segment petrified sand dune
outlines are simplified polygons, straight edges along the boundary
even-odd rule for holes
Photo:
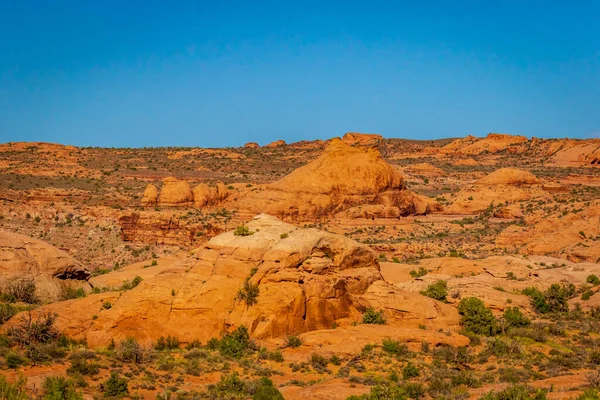
[[[367,146],[375,145],[383,139],[382,135],[376,134],[369,134],[354,132],[348,132],[341,138],[344,142],[350,145],[354,145]]]
[[[87,339],[91,346],[104,346],[112,339],[131,337],[147,342],[169,334],[177,336],[185,343],[197,338],[203,341],[219,336],[222,332],[245,324],[254,338],[270,338],[331,327],[335,324],[345,326],[361,320],[361,311],[370,306],[383,310],[390,325],[408,327],[427,326],[446,329],[458,325],[458,314],[453,307],[416,294],[400,290],[382,281],[377,259],[369,248],[344,237],[313,229],[300,229],[266,215],[259,215],[248,224],[251,235],[237,237],[232,231],[214,237],[189,260],[185,260],[185,269],[173,264],[172,268],[145,280],[137,287],[120,295],[109,293],[91,295],[83,299],[51,304],[40,309],[59,313],[58,325],[67,335]],[[249,305],[239,299],[238,294],[247,278],[259,288],[256,304]],[[101,304],[107,301],[112,303],[111,309],[102,309]]]
[[[45,242],[18,234],[0,231],[0,284],[5,285],[16,279],[33,279],[36,285],[36,295],[43,301],[54,301],[58,299],[63,285],[82,286],[90,288],[87,280],[90,276],[89,270],[63,251]]]
[[[198,184],[192,191],[187,181],[179,180],[175,178],[169,177],[164,179],[160,193],[154,184],[148,184],[145,190],[141,203],[144,206],[162,205],[163,206],[189,206],[193,204],[197,207],[210,206],[217,205],[228,197],[229,193],[226,187],[222,182],[218,182],[216,186],[212,187],[205,183]]]
[[[162,187],[158,199],[158,203],[162,205],[175,205],[188,204],[193,201],[193,193],[189,185],[186,181],[179,180],[173,177],[169,177],[164,179]]]
[[[526,136],[518,136],[506,134],[493,133],[489,133],[486,138],[480,139],[472,136],[468,136],[462,139],[459,139],[442,148],[441,152],[447,154],[451,153],[468,154],[480,154],[484,152],[495,153],[506,149],[512,146],[529,142]]]
[[[260,191],[254,192],[237,202],[236,207],[256,213],[265,212],[283,219],[290,219],[295,221],[310,220],[319,220],[347,210],[353,218],[363,216],[362,210],[352,210],[353,207],[364,205],[378,205],[374,214],[380,217],[395,217],[416,214],[424,214],[440,208],[439,204],[433,200],[405,190],[403,177],[401,173],[382,159],[377,149],[373,148],[367,149],[351,146],[339,139],[332,139],[321,155],[315,160],[293,171],[288,175]]]
[[[537,177],[529,172],[513,168],[501,168],[480,179],[473,185],[467,186],[459,191],[453,198],[452,204],[445,209],[446,212],[452,214],[471,214],[480,212],[488,208],[490,205],[509,204],[525,200],[530,200],[536,198],[548,198],[549,194],[539,185],[541,183]]]

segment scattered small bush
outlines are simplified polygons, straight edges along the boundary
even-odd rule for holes
[[[81,394],[75,389],[75,384],[70,380],[63,377],[58,376],[56,377],[47,377],[43,384],[44,393],[43,398],[45,400],[82,400],[83,398]]]
[[[600,284],[600,279],[597,275],[593,274],[591,274],[586,278],[586,282],[595,286]]]
[[[129,393],[128,383],[125,378],[120,378],[117,372],[112,371],[110,377],[103,385],[104,393],[104,397],[123,397]]]
[[[461,299],[458,308],[459,313],[461,316],[461,324],[468,330],[477,334],[486,335],[494,335],[497,331],[497,322],[491,310],[485,307],[484,303],[480,299],[473,297]]]
[[[423,295],[440,301],[446,301],[446,297],[448,293],[447,290],[447,282],[443,280],[440,280],[430,285],[424,290],[419,293]]]
[[[178,338],[169,335],[168,337],[161,336],[157,341],[157,342],[154,347],[155,349],[160,351],[163,350],[171,350],[176,349],[178,348],[180,343]]]
[[[239,236],[248,236],[253,234],[255,232],[250,231],[250,230],[247,226],[243,225],[241,225],[237,227],[234,232],[234,235]]]
[[[300,347],[302,343],[301,339],[297,336],[295,335],[293,335],[286,338],[286,347],[296,348]]]
[[[374,308],[370,307],[368,308],[367,308],[363,314],[363,321],[362,319],[363,324],[371,324],[384,325],[386,322],[383,314],[383,310],[376,311]]]
[[[252,346],[246,326],[241,326],[234,331],[225,334],[219,342],[219,350],[222,355],[231,357],[236,358],[240,358],[249,348],[250,350]]]

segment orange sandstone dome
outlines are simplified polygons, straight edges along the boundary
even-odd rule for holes
[[[314,161],[295,170],[285,177],[269,186],[273,189],[291,192],[299,192],[315,194],[335,194],[362,195],[377,194],[384,191],[398,189],[404,189],[404,180],[401,173],[382,159],[377,149],[365,149],[352,147],[336,137],[329,144],[322,155]]]

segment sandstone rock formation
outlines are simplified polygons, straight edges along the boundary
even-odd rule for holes
[[[7,285],[16,280],[33,280],[36,286],[36,295],[43,301],[55,301],[59,299],[63,286],[81,287],[90,288],[87,280],[90,276],[90,271],[66,253],[47,243],[23,235],[0,231],[0,283],[1,289],[5,289]]]
[[[507,205],[525,200],[530,200],[536,198],[545,199],[551,197],[548,193],[542,189],[539,179],[529,172],[513,168],[503,168],[493,172],[477,181],[474,185],[467,186],[462,189],[453,197],[451,205],[445,208],[445,212],[452,214],[469,214],[478,213],[492,206],[497,206],[501,204]]]
[[[271,148],[287,145],[285,141],[280,139],[280,140],[275,141],[268,144],[264,147]]]
[[[269,216],[259,215],[247,225],[252,234],[238,237],[231,231],[215,237],[186,261],[143,281],[139,286],[120,295],[111,293],[91,295],[83,299],[51,304],[40,309],[59,313],[58,325],[69,336],[86,339],[91,346],[105,346],[111,338],[117,340],[132,336],[145,343],[167,334],[177,336],[184,343],[197,339],[204,341],[242,325],[246,326],[254,338],[263,339],[328,328],[334,324],[348,326],[360,320],[362,311],[367,307],[382,309],[389,325],[413,328],[423,324],[431,328],[455,329],[458,323],[458,314],[455,308],[417,294],[400,290],[382,281],[377,258],[369,248],[344,237],[313,229],[300,229]],[[246,280],[259,288],[255,304],[243,302],[239,296]],[[109,309],[101,309],[101,303],[109,300],[113,306]]]
[[[470,136],[455,141],[442,148],[441,152],[447,154],[453,154],[451,153],[470,155],[480,154],[484,152],[495,153],[516,145],[525,144],[529,141],[526,136],[517,136],[505,134],[489,133],[486,138],[480,139]]]
[[[360,205],[381,205],[377,214],[396,217],[414,214],[425,214],[440,208],[439,204],[430,199],[405,190],[403,177],[401,173],[382,159],[377,149],[373,148],[367,149],[351,146],[339,139],[332,139],[320,157],[296,170],[273,184],[267,185],[263,190],[251,193],[236,204],[239,209],[268,213],[284,219],[299,221],[306,220],[319,220]],[[360,215],[361,211],[351,211],[352,215]]]
[[[223,201],[229,196],[229,192],[226,187],[222,182],[218,182],[216,186],[212,187],[205,183],[202,183],[195,187],[193,191],[194,204],[196,207],[213,206],[220,204]]]
[[[177,178],[169,177],[163,180],[163,185],[158,198],[158,202],[160,205],[169,206],[190,204],[193,200],[193,193],[189,186],[188,182],[176,179]]]
[[[144,192],[143,197],[141,203],[144,206],[152,206],[157,204],[158,200],[158,195],[159,195],[157,187],[153,184],[148,184]]]
[[[248,142],[244,144],[244,148],[258,148],[260,147],[258,143],[254,142]]]
[[[540,184],[540,180],[536,176],[529,172],[515,168],[501,168],[489,174],[475,183],[479,185],[509,185],[516,186]]]
[[[343,141],[348,144],[351,145],[370,146],[375,145],[383,139],[382,135],[376,134],[369,134],[354,132],[347,132],[342,138]]]

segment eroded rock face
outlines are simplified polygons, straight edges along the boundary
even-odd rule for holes
[[[354,132],[347,132],[342,138],[343,141],[350,145],[355,145],[368,146],[375,145],[383,139],[382,135],[376,134],[369,134]]]
[[[176,179],[176,178],[169,177],[164,179],[164,182],[158,198],[158,203],[161,205],[183,205],[190,204],[193,200],[193,193],[189,186],[188,182]]]
[[[264,147],[271,148],[287,145],[285,141],[280,139],[280,140],[275,141],[268,144]]]
[[[0,282],[2,286],[10,284],[13,280],[32,279],[36,285],[36,295],[43,301],[57,301],[64,285],[71,285],[77,287],[89,287],[87,280],[90,276],[90,271],[62,250],[42,241],[18,234],[0,231]]]
[[[479,185],[509,185],[516,186],[540,184],[540,180],[536,176],[529,172],[515,168],[501,168],[489,174],[476,182]]]
[[[184,343],[196,339],[204,341],[242,325],[246,326],[254,338],[264,339],[328,328],[334,325],[347,326],[360,321],[364,309],[370,306],[384,310],[389,325],[417,328],[420,324],[434,328],[441,327],[447,329],[458,325],[458,312],[452,307],[423,296],[398,289],[382,281],[377,259],[369,248],[345,237],[313,229],[301,229],[266,215],[258,215],[247,225],[253,235],[237,236],[230,232],[214,237],[190,259],[143,281],[139,286],[117,297],[107,293],[89,296],[83,299],[53,304],[42,308],[59,313],[58,325],[69,335],[79,338],[86,338],[91,346],[105,346],[112,337],[116,340],[131,337],[147,342],[170,334],[178,337]],[[247,277],[259,290],[255,304],[250,305],[238,298]],[[99,312],[101,302],[110,299],[113,307]]]
[[[144,192],[143,197],[141,202],[143,206],[152,206],[157,204],[158,198],[158,190],[156,186],[152,184],[148,184]]]
[[[258,143],[254,142],[248,142],[244,144],[244,148],[258,148],[260,147]]]

